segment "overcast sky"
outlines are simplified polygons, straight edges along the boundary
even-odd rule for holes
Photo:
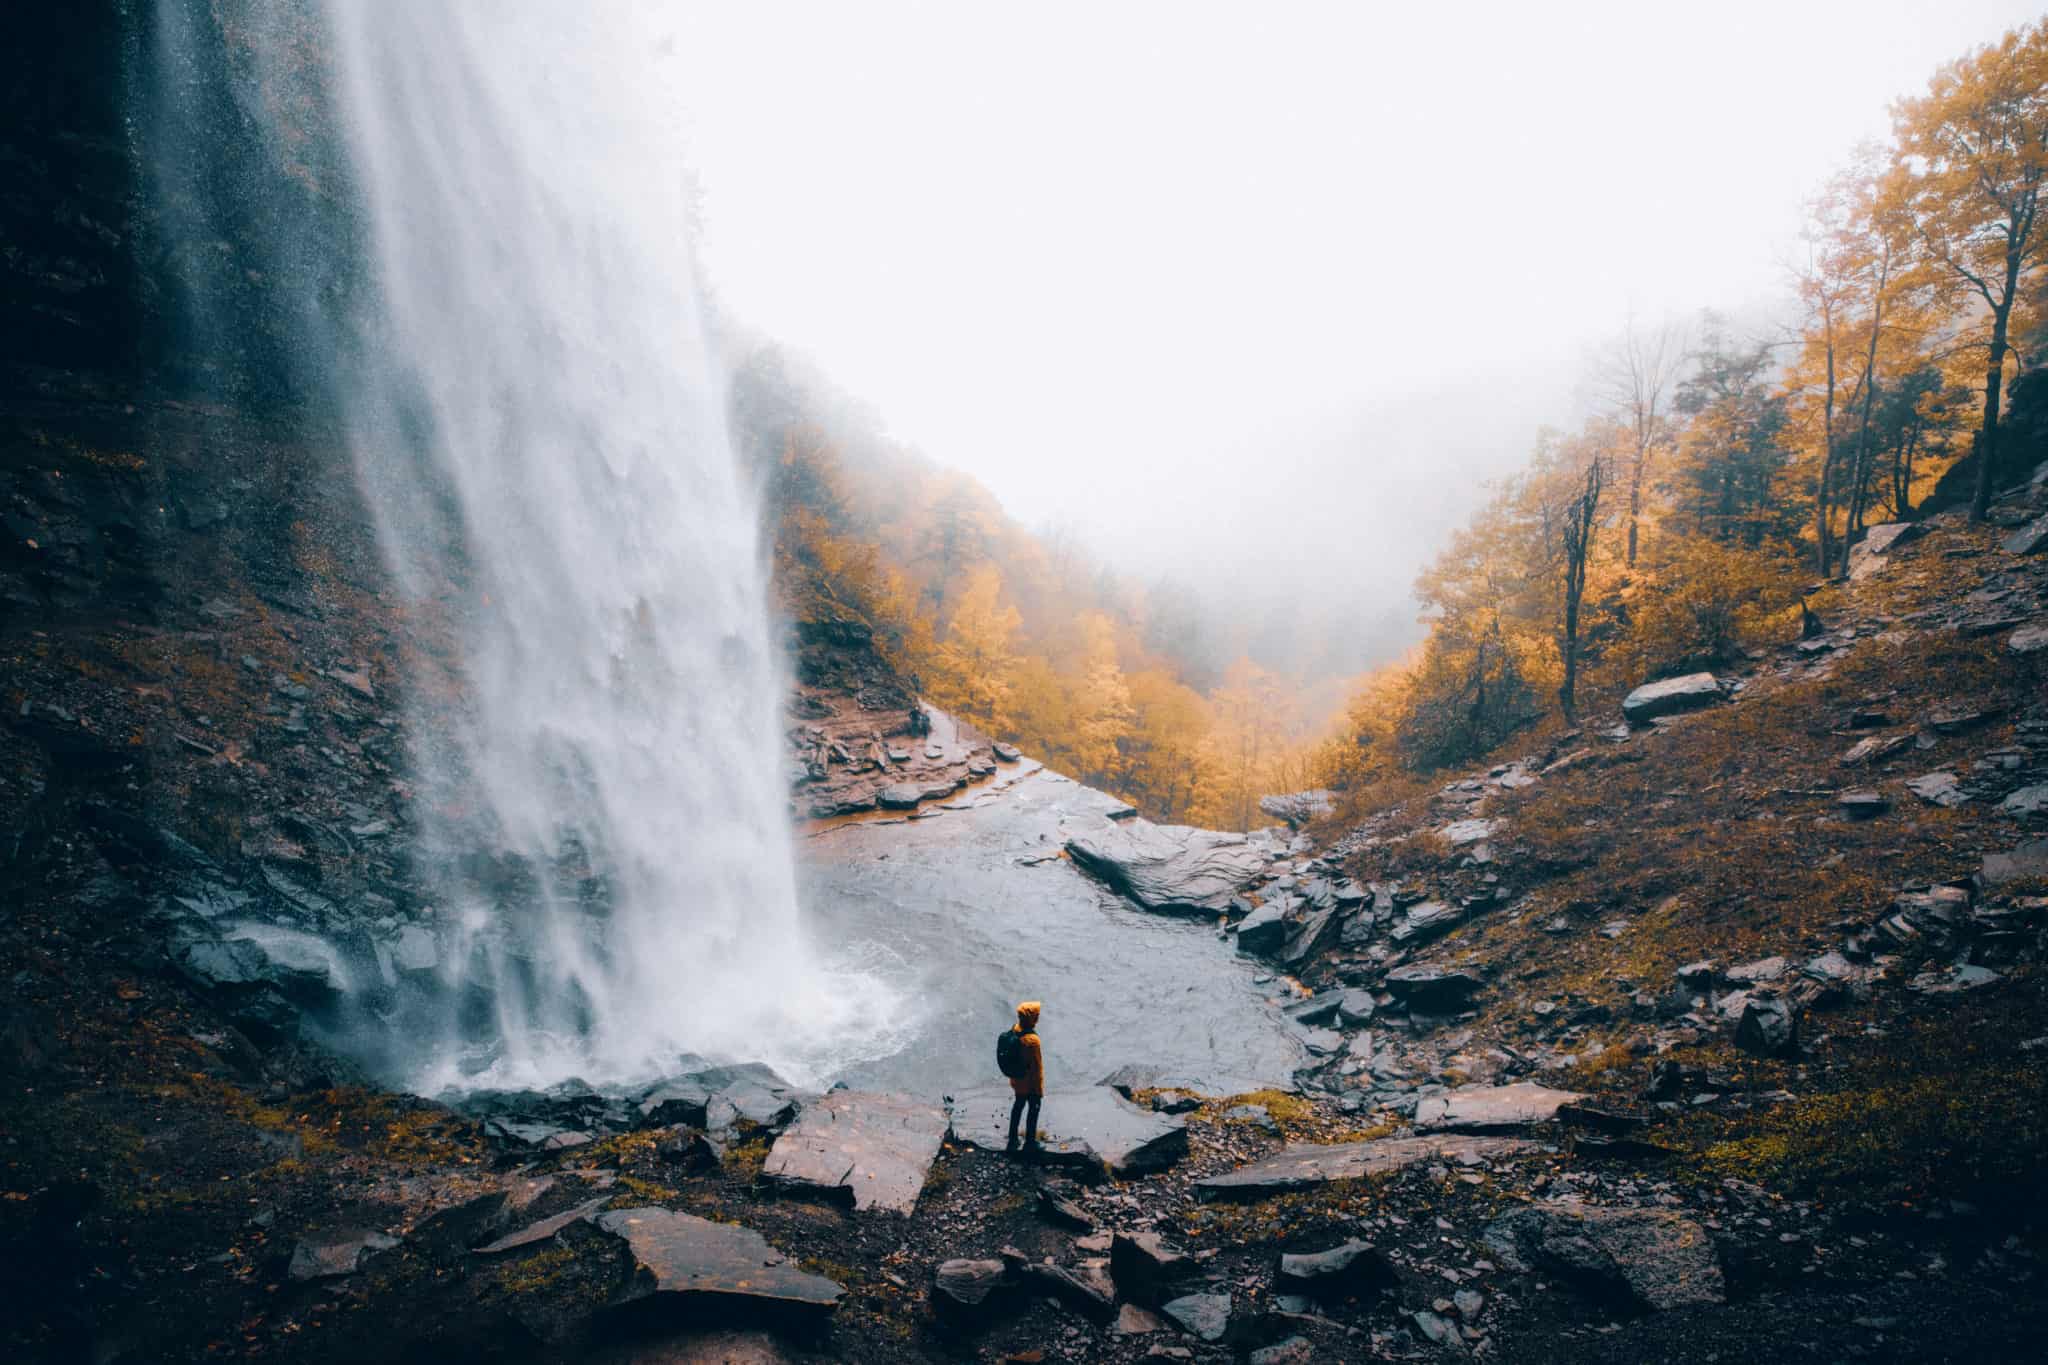
[[[1802,202],[1861,139],[1884,134],[1889,100],[1922,90],[1932,69],[2037,12],[2002,0],[1782,0],[1679,4],[889,4],[701,5],[679,20],[670,52],[706,218],[705,264],[730,312],[808,355],[928,455],[977,475],[1027,524],[1062,521],[1131,569],[1375,599],[1400,596],[1440,536],[1477,501],[1473,482],[1519,462],[1539,421],[1569,419],[1585,353],[1628,315],[1762,309],[1779,297]]]

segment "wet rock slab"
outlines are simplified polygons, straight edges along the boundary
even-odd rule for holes
[[[1120,1178],[1167,1169],[1187,1154],[1188,1141],[1182,1120],[1141,1108],[1105,1086],[1049,1091],[1042,1106],[1039,1127],[1044,1136],[1043,1157],[1045,1164],[1073,1169],[1090,1178]],[[971,1091],[955,1098],[949,1127],[954,1139],[988,1150],[999,1150],[1005,1145],[1013,1093],[1006,1088]]]
[[[1232,896],[1259,877],[1269,864],[1264,849],[1241,835],[1181,826],[1160,826],[1144,820],[1132,820],[1069,839],[1064,846],[1074,863],[1149,910],[1206,913],[1226,909]]]
[[[1416,1106],[1415,1127],[1420,1131],[1505,1132],[1555,1121],[1561,1108],[1587,1099],[1585,1095],[1548,1088],[1528,1081],[1509,1085],[1492,1087],[1480,1086],[1461,1087],[1447,1094],[1425,1098]]]
[[[947,1119],[938,1107],[899,1095],[834,1091],[807,1107],[798,1122],[776,1140],[763,1169],[764,1178],[777,1187],[820,1196],[862,1210],[877,1208],[905,1214],[912,1212],[947,1130]]]
[[[1628,1299],[1645,1308],[1660,1310],[1723,1303],[1726,1296],[1725,1282],[1710,1236],[1703,1227],[1674,1213],[1648,1209],[1597,1207],[1565,1202],[1521,1209],[1489,1225],[1484,1240],[1512,1270],[1554,1273],[1582,1288],[1607,1297]]]
[[[1341,1144],[1292,1144],[1273,1156],[1234,1171],[1196,1181],[1195,1188],[1200,1198],[1253,1200],[1391,1173],[1424,1161],[1443,1161],[1461,1165],[1473,1165],[1531,1154],[1541,1149],[1535,1143],[1517,1139],[1448,1134],[1435,1136],[1375,1140]]]
[[[627,1299],[637,1313],[671,1308],[689,1316],[751,1311],[811,1330],[823,1325],[844,1292],[835,1281],[800,1270],[755,1231],[654,1207],[613,1210],[596,1218],[596,1226],[626,1242],[635,1260],[635,1280]]]

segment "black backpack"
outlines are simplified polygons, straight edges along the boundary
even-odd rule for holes
[[[999,1071],[1007,1078],[1023,1078],[1029,1070],[1022,1045],[1023,1034],[1013,1028],[999,1033],[996,1048],[996,1058]]]

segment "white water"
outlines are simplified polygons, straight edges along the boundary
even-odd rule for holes
[[[336,91],[372,239],[378,296],[363,383],[344,400],[359,466],[402,584],[458,621],[465,721],[414,721],[423,842],[443,858],[437,919],[447,996],[493,1012],[483,1056],[459,1037],[453,1005],[440,1035],[414,1039],[411,1085],[542,1085],[570,1076],[614,1086],[675,1069],[678,1053],[765,1060],[805,1083],[891,1051],[917,1022],[877,977],[821,960],[801,932],[778,736],[786,684],[769,622],[758,507],[727,440],[724,383],[708,340],[691,245],[693,213],[658,16],[621,5],[328,2]],[[476,849],[513,854],[540,873],[537,890],[462,870]],[[581,904],[585,865],[609,890],[609,913]]]

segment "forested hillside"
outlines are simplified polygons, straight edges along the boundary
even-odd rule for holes
[[[764,484],[784,608],[798,621],[854,619],[871,626],[884,656],[931,700],[1091,784],[1116,792],[1157,818],[1241,829],[1260,822],[1258,794],[1307,783],[1309,742],[1340,708],[1345,678],[1311,663],[1287,672],[1255,657],[1254,625],[1219,621],[1191,591],[1168,584],[1142,586],[1119,576],[1067,536],[1031,533],[1011,519],[981,484],[889,439],[878,420],[775,346],[760,346],[736,369],[734,411],[742,448]]]
[[[1518,731],[1570,725],[1582,706],[1661,676],[1714,665],[1812,629],[1830,610],[1832,585],[1855,572],[1854,549],[1873,525],[1913,521],[1948,505],[1985,520],[1991,494],[2048,456],[2048,270],[2048,226],[2037,217],[2048,164],[2048,27],[2036,24],[1941,69],[1923,94],[1896,103],[1892,145],[1862,148],[1814,195],[1786,290],[1791,327],[1753,332],[1711,312],[1692,320],[1625,320],[1585,377],[1593,409],[1577,430],[1541,432],[1524,470],[1504,481],[1416,583],[1429,634],[1412,658],[1372,676],[1352,700],[1344,733],[1321,749],[1318,775],[1362,806],[1413,775],[1480,756]]]

